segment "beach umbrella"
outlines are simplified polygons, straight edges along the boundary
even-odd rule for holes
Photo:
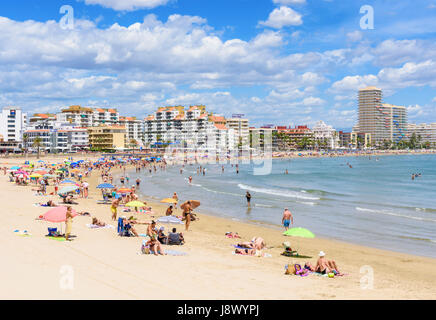
[[[315,238],[315,236],[312,232],[307,229],[303,228],[291,228],[284,232],[283,235],[290,236],[308,238]]]
[[[14,166],[9,169],[11,170],[18,170],[21,168],[18,166]]]
[[[200,206],[200,201],[196,200],[189,200],[191,203],[191,208],[194,209],[195,209]],[[181,207],[183,210],[186,205],[187,205],[188,201],[187,201],[183,203],[180,207]]]
[[[157,219],[157,222],[161,223],[176,224],[183,224],[183,222],[181,220],[174,216],[165,216],[163,217],[159,217],[161,218]]]
[[[113,189],[116,187],[111,184],[108,183],[104,183],[99,185],[98,184],[97,189]]]
[[[172,198],[165,198],[167,199],[163,199],[160,201],[161,203],[174,204],[178,203],[178,201]]]
[[[128,203],[124,206],[130,207],[134,207],[138,208],[145,207],[146,204],[140,201],[133,201]]]
[[[40,174],[37,173],[30,175],[30,178],[40,178],[43,176]]]
[[[64,222],[66,221],[66,217],[67,207],[61,206],[62,207],[57,207],[50,210],[46,213],[43,216],[43,220],[56,223]],[[77,212],[73,209],[72,208],[72,213],[73,217],[77,216]]]
[[[61,195],[66,194],[71,192],[75,192],[75,191],[80,188],[77,186],[66,186],[64,187],[60,190],[58,194]]]
[[[122,188],[118,190],[116,190],[120,193],[128,193],[132,192],[132,190],[127,188]]]
[[[51,179],[57,177],[55,175],[49,174],[44,174],[44,178],[47,178]]]
[[[67,180],[63,180],[59,183],[62,184],[76,184],[76,182],[71,180],[65,179]]]

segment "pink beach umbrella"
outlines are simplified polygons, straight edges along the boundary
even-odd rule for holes
[[[43,219],[46,221],[57,223],[64,222],[66,221],[66,217],[67,207],[61,206],[63,207],[57,207],[50,210],[46,213],[43,215]],[[76,211],[72,208],[72,216],[74,217],[78,215]]]

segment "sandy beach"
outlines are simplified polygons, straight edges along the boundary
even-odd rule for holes
[[[283,237],[282,229],[245,223],[201,214],[201,208],[197,211],[201,221],[192,222],[190,231],[185,233],[186,245],[169,249],[185,252],[186,256],[157,256],[140,254],[140,248],[143,238],[122,238],[117,235],[115,223],[111,221],[109,205],[96,204],[101,198],[101,192],[94,187],[101,182],[97,171],[86,181],[90,183],[90,198],[79,200],[79,204],[72,207],[77,211],[85,211],[105,222],[113,225],[115,229],[91,229],[86,226],[92,218],[79,216],[73,220],[73,233],[76,237],[72,242],[62,242],[46,238],[47,227],[60,225],[35,219],[49,209],[34,205],[52,199],[58,203],[59,196],[36,196],[31,186],[18,186],[9,182],[8,177],[0,174],[2,212],[0,216],[0,229],[1,253],[4,258],[0,271],[5,275],[0,291],[0,299],[208,299],[420,299],[436,299],[436,259],[427,258],[375,249],[322,238],[308,239]],[[315,264],[319,250],[326,252],[328,259],[334,259],[345,276],[331,279],[315,275],[304,277],[285,275],[284,264],[311,262]],[[238,240],[225,238],[226,231],[237,232],[246,242],[255,236],[262,236],[266,241],[270,257],[237,256],[232,254],[233,246]],[[301,253],[313,257],[309,259],[288,258],[281,256],[283,241],[290,241]],[[361,273],[368,265],[373,271],[373,288],[365,288],[367,273]],[[166,205],[148,202],[153,208],[156,218],[165,214]],[[0,167],[23,163],[22,159],[2,159]],[[153,219],[149,214],[133,214],[138,220],[149,221]],[[20,236],[14,230],[27,230],[31,236]],[[145,233],[145,226],[137,226],[138,233]],[[183,231],[184,226],[178,226],[178,231]],[[70,285],[65,287],[65,278]]]

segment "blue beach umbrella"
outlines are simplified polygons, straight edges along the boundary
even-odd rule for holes
[[[105,183],[98,185],[97,188],[100,189],[113,189],[115,188],[112,184],[106,183]]]

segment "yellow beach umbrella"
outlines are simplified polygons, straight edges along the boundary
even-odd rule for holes
[[[31,176],[30,174],[30,178],[40,178],[43,176],[39,174],[32,174]]]
[[[168,198],[164,199],[160,201],[161,203],[174,204],[178,203],[178,201],[172,198]]]
[[[146,204],[140,201],[133,201],[126,204],[127,207],[136,207],[138,208],[147,206],[146,205]]]

